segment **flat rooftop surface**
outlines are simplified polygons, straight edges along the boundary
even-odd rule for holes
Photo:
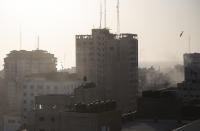
[[[182,126],[184,124],[178,124],[176,120],[160,120],[157,122],[152,121],[154,120],[135,120],[133,121],[123,125],[122,130],[123,131],[171,131],[177,128]]]

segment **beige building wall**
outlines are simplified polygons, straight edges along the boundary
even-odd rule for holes
[[[37,50],[29,51],[21,50],[19,51],[13,50],[9,54],[8,53],[6,58],[4,58],[4,66],[5,76],[6,86],[8,90],[7,94],[8,100],[8,110],[12,112],[15,111],[19,111],[21,106],[20,103],[22,92],[21,88],[23,80],[26,75],[28,75],[36,73],[42,73],[55,72],[57,71],[56,66],[57,58],[55,58],[53,54],[48,53],[47,51],[41,50]]]
[[[93,82],[97,85],[96,90],[97,94],[97,98],[104,99],[115,99],[118,104],[118,108],[124,112],[134,111],[136,108],[136,103],[138,91],[138,42],[136,34],[122,34],[118,35],[110,33],[108,29],[92,29],[92,35],[76,35],[76,62],[77,70],[79,77],[83,78],[85,75],[89,81]]]

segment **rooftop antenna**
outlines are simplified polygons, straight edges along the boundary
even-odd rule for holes
[[[61,67],[62,69],[60,70],[64,70],[64,68],[62,62],[59,63],[61,63]]]
[[[106,0],[104,0],[104,22],[105,20],[104,24],[106,25],[104,25],[106,29],[107,24],[106,22],[107,20],[106,19],[107,15],[106,17],[107,9],[106,8],[107,4],[106,6]]]
[[[66,67],[66,54],[64,54],[64,65],[63,63],[65,69]]]
[[[100,0],[100,30],[102,27],[102,0]]]
[[[39,46],[40,42],[39,44],[40,41],[39,36],[38,34],[37,41],[37,50],[39,50]]]
[[[19,44],[20,42],[19,49],[20,50],[22,50],[22,35],[21,24],[20,27],[20,34],[19,35],[20,39]]]
[[[191,36],[190,34],[188,39],[189,49],[189,53],[191,53]]]
[[[119,10],[120,6],[120,2],[121,1],[117,0],[117,34],[120,34],[120,8]]]

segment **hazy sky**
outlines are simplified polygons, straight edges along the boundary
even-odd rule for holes
[[[100,0],[0,0],[0,64],[3,65],[3,58],[12,50],[19,50],[19,32],[21,26],[23,41],[22,49],[28,50],[32,50],[36,49],[36,37],[39,33],[40,39],[40,49],[46,50],[55,54],[58,58],[58,62],[64,62],[64,53],[66,56],[66,63],[63,65],[66,67],[75,66],[75,34],[90,34],[92,28],[96,28],[99,27],[99,6]],[[120,0],[120,11],[121,33],[137,33],[139,37],[139,62],[153,62],[157,61],[162,62],[166,61],[169,62],[181,62],[183,53],[188,51],[188,38],[191,34],[191,48],[192,52],[200,52],[200,0]],[[117,0],[107,0],[107,25],[114,34],[116,31],[116,6]],[[179,35],[182,30],[185,31],[182,38],[180,40]],[[4,67],[0,66],[0,70]]]

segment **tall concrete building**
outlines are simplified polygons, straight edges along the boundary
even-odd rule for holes
[[[119,109],[125,112],[135,110],[136,106],[136,102],[138,89],[138,43],[137,34],[118,34],[120,35],[110,33],[108,29],[92,29],[92,35],[76,35],[76,60],[77,72],[82,79],[85,75],[88,81],[94,82],[96,85],[96,91],[98,92],[95,99],[113,99],[117,101]]]
[[[27,75],[35,73],[41,73],[56,72],[56,64],[57,60],[54,56],[54,55],[47,52],[47,51],[42,50],[24,51],[26,50],[15,51],[15,50],[10,52],[4,60],[5,79],[9,81],[17,81],[22,80],[25,75]]]
[[[179,97],[181,97],[184,103],[187,104],[189,102],[196,100],[200,100],[200,53],[191,53],[189,54],[184,54],[183,59],[184,57],[184,67],[185,79],[182,83],[178,83],[178,91]]]
[[[185,77],[185,81],[192,82],[197,82],[199,81],[200,83],[200,53],[194,53],[190,54],[184,54],[184,69]]]
[[[5,76],[5,80],[7,84],[7,88],[8,92],[7,97],[8,95],[8,111],[14,112],[17,111],[17,112],[20,111],[20,101],[22,96],[20,87],[22,86],[22,83],[25,76],[28,75],[38,73],[42,73],[55,72],[57,71],[56,67],[56,63],[57,59],[55,58],[53,54],[51,54],[46,51],[42,50],[38,50],[28,51],[22,50],[18,51],[14,50],[9,53],[5,59],[4,57],[4,66]]]

